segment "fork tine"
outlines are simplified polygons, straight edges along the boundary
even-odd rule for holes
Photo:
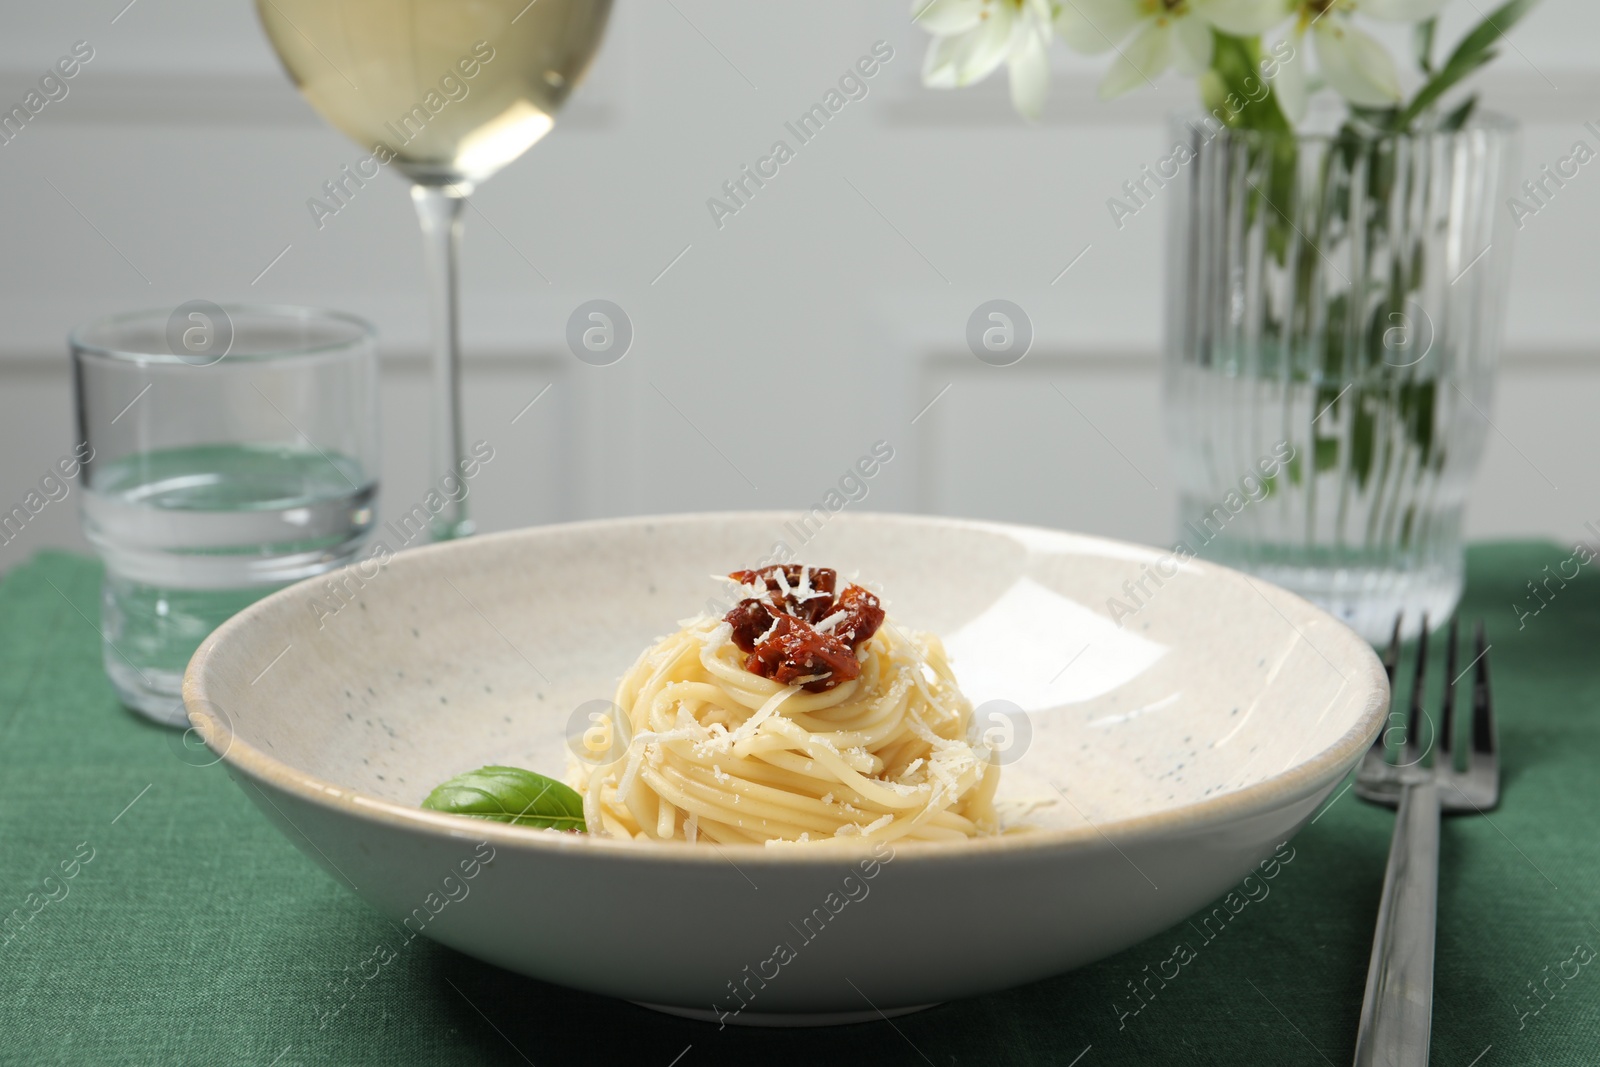
[[[1455,682],[1457,675],[1459,624],[1459,616],[1453,616],[1448,630],[1443,700],[1440,715],[1436,765],[1449,769],[1454,767],[1453,750],[1455,697]]]
[[[1409,712],[1403,746],[1402,765],[1413,765],[1421,759],[1421,724],[1424,717],[1423,704],[1425,696],[1428,653],[1429,621],[1425,612],[1422,617],[1417,649],[1415,674],[1413,680]]]
[[[1475,636],[1476,670],[1473,687],[1473,712],[1472,751],[1475,759],[1480,756],[1493,760],[1497,752],[1497,740],[1490,691],[1486,636],[1484,624],[1481,620],[1477,623]]]
[[[1396,618],[1390,642],[1383,656],[1383,663],[1389,682],[1392,688],[1395,679],[1401,643],[1401,634],[1404,612],[1402,611]]]

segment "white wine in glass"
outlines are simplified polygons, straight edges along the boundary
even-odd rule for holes
[[[372,153],[376,165],[394,165],[413,182],[412,195],[422,227],[431,283],[435,333],[432,486],[438,489],[447,477],[459,483],[464,457],[460,418],[458,263],[462,209],[474,186],[519,156],[552,128],[556,112],[585,73],[602,38],[612,4],[604,0],[256,0],[259,17],[286,70],[312,105],[330,122]],[[450,493],[431,530],[435,541],[461,537],[473,532],[463,494]]]

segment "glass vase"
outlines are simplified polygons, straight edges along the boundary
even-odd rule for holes
[[[1229,129],[1212,119],[1174,121],[1172,162],[1146,186],[1171,201],[1163,391],[1165,424],[1180,489],[1179,542],[1194,554],[1259,575],[1323,606],[1372,641],[1386,640],[1400,615],[1407,635],[1446,618],[1459,600],[1464,578],[1463,512],[1489,427],[1510,248],[1509,217],[1501,206],[1514,178],[1517,127],[1508,120],[1482,114],[1455,131],[1369,135],[1347,124],[1328,134],[1283,134]]]

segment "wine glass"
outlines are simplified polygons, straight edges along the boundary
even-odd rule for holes
[[[412,197],[422,228],[430,283],[434,330],[431,483],[436,488],[460,479],[464,455],[460,419],[459,249],[462,209],[476,185],[522,154],[552,128],[556,112],[588,68],[606,27],[612,0],[256,0],[258,17],[287,71],[309,102],[329,121],[373,154],[342,171],[332,190],[349,195],[391,163],[413,182]],[[473,533],[463,494],[446,493],[447,507],[433,519],[431,538],[444,541]]]

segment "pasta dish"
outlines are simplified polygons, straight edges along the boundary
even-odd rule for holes
[[[694,618],[644,652],[620,680],[614,702],[626,721],[615,724],[627,743],[620,756],[600,765],[574,759],[568,780],[581,796],[588,832],[622,838],[822,846],[869,840],[945,840],[1001,832],[993,802],[1000,769],[986,747],[969,738],[973,709],[959,690],[938,637],[899,629],[887,618],[877,596],[857,584],[841,584],[835,570],[788,564],[730,574],[738,604],[725,614]]]

